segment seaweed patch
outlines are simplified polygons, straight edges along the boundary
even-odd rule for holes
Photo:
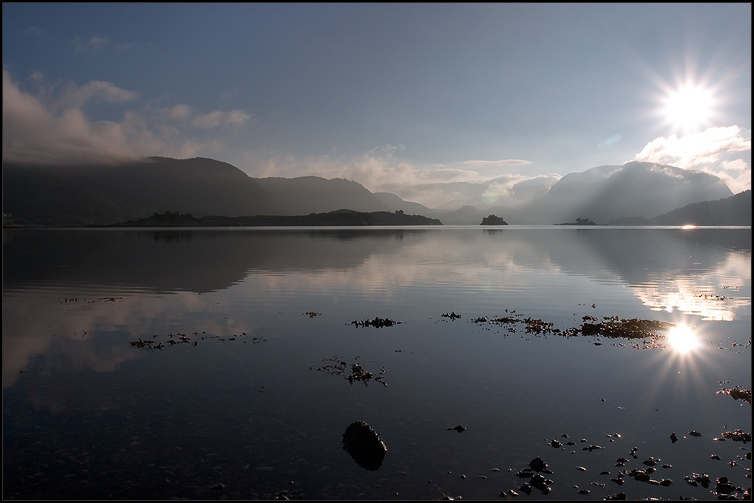
[[[365,370],[361,364],[355,362],[349,363],[339,357],[335,356],[322,360],[332,362],[331,364],[322,365],[318,367],[310,366],[310,370],[315,370],[327,373],[331,375],[340,375],[347,373],[345,377],[351,385],[355,382],[363,382],[366,387],[369,381],[373,380],[387,386],[384,376],[387,371],[383,366],[378,373]],[[360,358],[357,355],[356,359]]]

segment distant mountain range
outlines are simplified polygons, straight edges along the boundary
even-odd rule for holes
[[[190,214],[194,217],[298,216],[348,210],[359,212],[398,212],[438,219],[444,224],[480,224],[483,218],[491,214],[504,218],[509,224],[551,224],[590,219],[599,224],[624,223],[662,225],[751,225],[751,190],[735,196],[719,178],[705,173],[650,163],[633,162],[620,166],[603,166],[567,175],[558,180],[546,179],[519,184],[515,190],[528,202],[514,206],[493,206],[474,196],[479,187],[469,188],[467,199],[433,209],[386,192],[373,193],[355,181],[308,176],[295,178],[252,178],[230,164],[206,158],[180,160],[153,156],[138,162],[108,166],[52,166],[3,163],[3,204],[4,220],[20,225],[105,225],[148,218],[155,213],[174,212]],[[471,203],[458,207],[457,202]]]

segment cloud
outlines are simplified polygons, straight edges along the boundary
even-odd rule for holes
[[[241,91],[241,87],[234,87],[236,88],[229,89],[222,93],[221,98],[222,99],[227,99],[240,95]]]
[[[704,171],[719,177],[736,193],[751,188],[751,169],[750,165],[751,145],[751,132],[734,125],[732,126],[711,128],[702,132],[689,134],[680,138],[674,134],[667,138],[661,137],[651,141],[636,155],[635,160],[675,166],[686,169]]]
[[[197,114],[190,105],[177,105],[171,108],[154,111],[149,107],[138,110],[125,110],[120,121],[91,121],[82,110],[87,103],[103,102],[127,105],[141,100],[138,93],[120,88],[110,82],[92,81],[81,86],[70,83],[56,94],[52,87],[45,87],[43,75],[35,71],[28,80],[38,87],[36,95],[23,91],[7,70],[3,70],[3,161],[34,162],[54,164],[79,163],[110,163],[158,155],[177,158],[185,158],[221,153],[226,145],[227,128],[240,129],[250,121],[252,116],[243,110],[217,111]],[[218,133],[208,133],[218,128]]]
[[[81,37],[76,37],[73,41],[73,45],[76,50],[83,52],[97,53],[102,51],[110,44],[110,40],[106,37],[102,36],[93,36],[85,40]]]
[[[205,129],[211,129],[220,126],[242,126],[248,122],[251,116],[240,110],[232,110],[227,112],[219,111],[215,111],[205,114],[195,116],[191,122],[194,127]]]
[[[187,124],[200,129],[213,129],[221,126],[240,127],[245,125],[252,119],[251,115],[242,110],[220,111],[215,111],[204,114],[195,113],[190,105],[180,104],[171,108],[163,110],[162,116],[177,123]]]
[[[90,101],[102,101],[110,103],[120,103],[134,101],[140,97],[138,93],[119,88],[111,83],[102,81],[92,81],[82,86],[77,86],[72,83],[68,84],[60,97],[57,101],[56,106],[63,109],[74,108],[79,108]]]
[[[325,178],[342,178],[358,182],[373,192],[388,192],[393,193],[408,201],[418,202],[431,208],[439,206],[451,200],[469,200],[482,197],[489,204],[506,202],[515,205],[521,202],[523,190],[516,191],[515,185],[529,180],[534,184],[552,183],[549,176],[537,177],[503,172],[514,167],[529,166],[529,161],[516,159],[487,161],[481,160],[471,160],[452,165],[435,164],[427,165],[418,165],[399,158],[400,147],[388,145],[370,150],[360,155],[351,157],[338,157],[326,156],[299,158],[291,155],[269,154],[246,152],[244,162],[250,166],[249,175],[256,177],[280,177],[319,176]]]
[[[25,34],[35,35],[36,36],[40,36],[45,34],[45,30],[42,28],[34,26],[28,26],[24,31]]]
[[[87,120],[80,109],[70,108],[58,114],[54,113],[35,97],[22,91],[12,80],[10,74],[3,70],[3,160],[26,162],[43,162],[57,164],[65,159],[98,162],[111,162],[115,160],[132,159],[139,158],[124,142],[121,132],[117,124],[104,122],[92,124]]]
[[[530,161],[518,159],[506,159],[504,160],[471,160],[462,162],[461,165],[466,168],[478,171],[498,170],[506,170],[510,168],[514,168],[517,169],[523,166],[531,164]]]

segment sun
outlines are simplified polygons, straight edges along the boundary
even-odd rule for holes
[[[714,100],[711,91],[699,85],[691,84],[686,84],[675,89],[669,90],[665,97],[662,113],[666,121],[670,123],[675,130],[686,132],[694,132],[708,125],[713,114],[714,106]]]

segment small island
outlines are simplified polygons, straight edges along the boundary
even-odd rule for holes
[[[555,224],[558,225],[582,225],[580,226],[589,225],[597,225],[595,222],[588,218],[577,218],[575,223],[567,223]]]
[[[493,214],[483,218],[481,224],[479,225],[508,225],[506,221],[501,217],[499,217]]]

